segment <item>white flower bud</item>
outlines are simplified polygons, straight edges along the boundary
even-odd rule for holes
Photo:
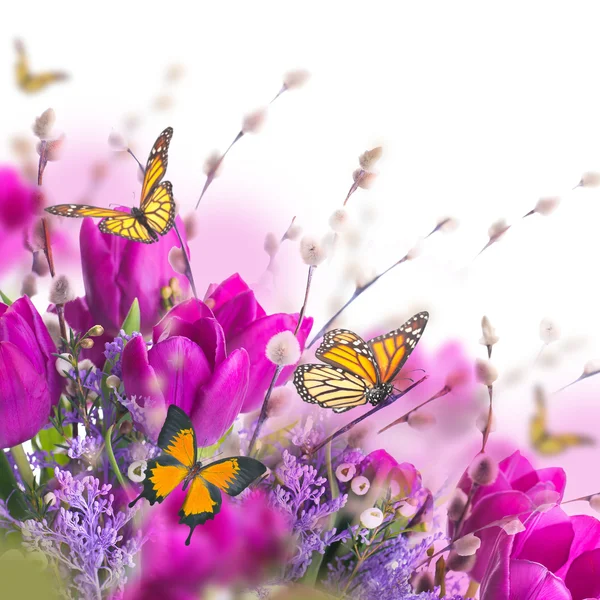
[[[383,522],[384,516],[382,512],[379,508],[374,507],[366,510],[361,513],[360,517],[360,521],[363,526],[368,529],[374,529],[380,526]]]
[[[34,135],[41,140],[46,140],[52,136],[52,128],[55,122],[56,116],[54,110],[51,108],[47,108],[40,116],[36,118],[32,128]]]
[[[584,366],[583,375],[588,376],[593,375],[600,372],[600,359],[594,359],[587,362]]]
[[[515,535],[523,531],[526,529],[522,522],[517,518],[511,520],[506,522],[502,525],[502,529],[509,535]]]
[[[310,73],[306,70],[300,69],[288,71],[283,78],[283,83],[285,87],[289,90],[298,88],[304,85],[310,77]]]
[[[374,173],[368,172],[362,169],[358,169],[353,172],[353,179],[356,184],[362,189],[370,189],[375,181],[378,174]]]
[[[354,464],[348,463],[341,463],[337,468],[335,473],[338,480],[342,482],[347,482],[351,480],[354,476],[356,472],[356,468]]]
[[[83,359],[78,363],[77,367],[79,371],[94,371],[97,369],[96,368],[93,362],[89,359]]]
[[[61,376],[65,377],[70,371],[74,369],[73,361],[74,359],[72,355],[67,353],[65,353],[58,356],[56,360],[55,364],[57,371]]]
[[[535,207],[533,211],[543,216],[547,216],[551,214],[558,206],[560,204],[561,198],[557,197],[543,197],[538,200]]]
[[[418,410],[410,413],[407,420],[408,425],[412,428],[416,430],[421,431],[428,429],[436,423],[436,417],[431,413],[425,410]]]
[[[109,146],[113,151],[122,152],[127,150],[128,145],[123,135],[113,130],[108,137],[108,142]]]
[[[458,228],[459,224],[458,220],[452,217],[446,217],[441,219],[440,219],[436,225],[436,228],[443,232],[448,233],[455,231]]]
[[[267,114],[267,109],[263,107],[256,110],[252,112],[247,114],[243,119],[242,130],[244,134],[249,133],[258,133],[263,126],[266,120]]]
[[[546,344],[553,342],[559,339],[560,335],[560,330],[555,322],[548,318],[544,318],[540,323],[539,332],[541,340]]]
[[[453,548],[456,553],[460,556],[470,556],[474,555],[481,545],[481,540],[475,534],[469,534],[456,540],[453,544]]]
[[[37,276],[31,272],[26,274],[22,281],[21,288],[21,296],[25,295],[29,297],[34,297],[37,293]]]
[[[174,246],[170,250],[168,256],[168,260],[170,265],[174,271],[181,274],[185,274],[187,265],[185,259],[182,249]]]
[[[491,240],[497,240],[511,227],[507,224],[505,219],[501,219],[496,221],[489,227],[488,231],[488,235]]]
[[[128,469],[128,478],[135,483],[139,483],[144,481],[146,477],[146,473],[147,463],[145,460],[138,460],[131,463]]]
[[[495,328],[491,324],[489,319],[487,316],[483,316],[481,321],[482,333],[482,337],[480,340],[480,344],[487,346],[493,346],[499,341],[499,337],[495,334]]]
[[[487,386],[491,386],[495,382],[498,377],[498,371],[494,366],[489,360],[481,359],[477,359],[475,365],[475,371],[477,379],[482,383]]]
[[[449,520],[454,521],[458,521],[461,517],[466,506],[468,501],[468,497],[462,489],[456,488],[453,493],[448,504],[448,516]]]
[[[198,218],[196,212],[189,212],[183,219],[184,227],[186,235],[187,240],[189,241],[195,238],[198,234]]]
[[[338,233],[344,231],[348,227],[349,221],[349,215],[347,210],[343,208],[335,210],[329,219],[329,224],[332,230]]]
[[[276,255],[279,249],[280,243],[277,237],[274,233],[270,232],[266,234],[264,242],[264,249],[268,256],[272,258]]]
[[[300,243],[300,250],[301,256],[306,265],[317,266],[323,262],[327,257],[327,251],[324,243],[320,242],[315,238],[311,236],[304,236]]]
[[[594,494],[589,500],[590,507],[595,511],[599,513],[600,513],[600,494]]]
[[[362,476],[358,476],[353,478],[351,484],[351,488],[353,492],[357,495],[365,495],[369,491],[370,485],[370,481],[366,477]]]
[[[485,486],[493,484],[496,480],[499,472],[499,466],[497,461],[490,456],[484,453],[480,453],[472,461],[468,469],[468,474],[473,482],[481,486]]]
[[[223,162],[222,157],[223,159],[222,153],[215,150],[207,157],[204,163],[203,170],[206,176],[211,175],[214,177],[218,177],[222,170]]]
[[[49,492],[44,495],[43,500],[45,504],[46,505],[50,507],[56,505],[57,500],[56,496],[53,492]]]
[[[121,381],[119,377],[115,375],[109,375],[106,380],[106,384],[109,389],[118,389],[121,383]]]
[[[288,366],[296,364],[300,358],[301,352],[300,346],[296,337],[292,331],[287,330],[276,334],[271,338],[267,344],[265,353],[268,359],[277,366]]]
[[[585,172],[582,176],[578,186],[591,188],[600,186],[600,172]]]
[[[288,239],[294,241],[298,239],[302,233],[302,227],[295,223],[295,218],[288,228],[288,229],[284,235],[284,239]]]
[[[382,147],[378,146],[370,150],[365,151],[364,153],[360,155],[359,160],[360,167],[366,171],[371,171],[382,155],[383,151]]]
[[[49,295],[49,301],[53,304],[57,304],[62,305],[74,299],[75,295],[69,280],[65,275],[59,275],[52,279],[52,282]]]

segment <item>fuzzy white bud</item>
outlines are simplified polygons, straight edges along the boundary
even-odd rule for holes
[[[139,483],[144,481],[146,477],[146,473],[147,463],[145,460],[138,460],[131,463],[128,469],[128,478],[135,483]]]
[[[348,463],[341,463],[337,468],[335,472],[337,479],[342,482],[347,482],[351,480],[354,476],[356,472],[356,468],[354,464]]]
[[[33,252],[32,272],[42,277],[49,273],[49,269],[47,261],[43,252],[39,251]]]
[[[533,211],[543,216],[547,216],[554,212],[560,203],[561,198],[557,197],[543,197],[538,200]]]
[[[589,500],[590,507],[595,511],[599,513],[600,513],[600,494],[596,494],[592,496],[591,496]]]
[[[369,491],[370,485],[370,481],[366,477],[362,476],[357,476],[352,479],[351,486],[352,491],[357,495],[365,495]]]
[[[409,260],[413,260],[422,254],[423,246],[423,240],[418,240],[416,244],[411,248],[409,250],[406,255],[406,259]]]
[[[364,510],[360,516],[360,521],[363,526],[368,529],[374,529],[380,526],[383,522],[384,517],[383,512],[378,508],[375,507]]]
[[[195,238],[198,234],[198,218],[195,212],[189,212],[183,219],[184,227],[186,235],[187,240],[189,241]]]
[[[433,576],[429,572],[425,571],[415,575],[411,580],[411,584],[413,588],[414,593],[419,594],[426,592],[433,592],[435,588],[435,584]]]
[[[296,364],[300,358],[301,352],[300,346],[296,337],[292,331],[287,330],[276,334],[268,341],[265,354],[270,361],[276,365],[281,366],[288,366]]]
[[[526,529],[522,522],[517,518],[506,522],[502,525],[502,529],[509,535],[515,535],[523,531]]]
[[[460,556],[470,556],[474,555],[481,545],[481,540],[475,534],[469,534],[465,536],[456,540],[453,544],[453,548],[456,553]]]
[[[263,247],[268,256],[272,258],[276,255],[279,249],[280,243],[278,238],[272,231],[266,234]]]
[[[368,172],[363,169],[358,169],[353,172],[353,179],[359,188],[364,189],[370,189],[376,180],[377,174],[375,173]]]
[[[468,497],[464,491],[459,488],[456,488],[453,493],[449,501],[447,511],[449,520],[454,521],[458,521],[461,517],[466,506],[468,501]]]
[[[29,297],[32,297],[36,295],[38,291],[37,286],[37,276],[31,272],[26,274],[22,281],[21,288],[21,296],[25,295]]]
[[[584,366],[583,375],[588,376],[593,375],[600,372],[600,359],[594,359],[587,362]]]
[[[496,480],[499,472],[499,466],[497,461],[490,456],[484,453],[480,453],[472,461],[468,469],[468,474],[473,482],[481,486],[485,486],[493,484]]]
[[[284,235],[284,239],[288,239],[294,241],[298,239],[302,233],[302,228],[300,225],[296,224],[294,219],[290,225]]]
[[[443,232],[448,233],[455,231],[458,228],[459,224],[458,220],[452,217],[446,217],[441,219],[440,219],[436,225],[436,228]]]
[[[427,429],[436,424],[436,417],[431,413],[427,411],[423,410],[419,410],[410,413],[407,420],[408,425],[415,430],[422,431]]]
[[[223,154],[215,150],[207,157],[204,163],[203,168],[204,173],[213,177],[218,177],[222,170],[223,162],[222,157],[223,159]]]
[[[365,151],[364,153],[360,155],[359,160],[360,167],[366,171],[371,171],[382,155],[383,151],[382,147],[378,146],[370,150]]]
[[[592,172],[585,172],[581,177],[579,184],[579,186],[583,187],[587,187],[591,188],[600,186],[600,172],[596,172],[590,171]]]
[[[283,81],[284,86],[289,90],[298,88],[304,85],[310,77],[310,73],[306,70],[300,69],[295,70],[291,70],[284,74]]]
[[[60,138],[52,140],[45,141],[45,158],[51,162],[59,160],[60,158],[65,138],[64,133]],[[43,141],[37,142],[36,149],[37,152],[40,157],[42,153]]]
[[[65,377],[70,371],[74,369],[73,360],[73,355],[65,353],[58,356],[55,362],[55,364],[57,371],[61,376]]]
[[[557,324],[549,318],[544,318],[541,322],[539,328],[539,334],[542,341],[546,344],[553,342],[559,339],[560,335],[560,330]]]
[[[111,389],[118,389],[121,383],[121,381],[119,377],[115,375],[111,375],[107,377],[106,382],[107,387]]]
[[[74,299],[75,297],[72,287],[68,278],[64,275],[59,275],[52,279],[52,282],[49,295],[49,301],[53,304],[57,304],[62,305]]]
[[[244,116],[242,124],[242,130],[244,134],[249,133],[258,133],[262,128],[266,120],[267,114],[267,108],[262,107]]]
[[[324,243],[311,236],[305,235],[300,242],[300,253],[303,261],[308,265],[313,266],[317,266],[323,262],[327,257],[327,251]]]
[[[507,224],[505,219],[501,219],[496,221],[489,227],[488,231],[488,235],[491,240],[497,240],[511,227]]]
[[[476,555],[474,554],[470,556],[463,556],[459,555],[456,551],[452,550],[449,554],[446,560],[446,565],[448,570],[458,572],[469,572],[473,567],[476,561]]]
[[[33,134],[41,140],[45,140],[52,137],[52,128],[55,122],[56,116],[54,110],[51,108],[47,108],[40,116],[36,118],[32,126]]]
[[[491,324],[489,319],[487,316],[483,316],[481,321],[482,333],[482,338],[480,338],[480,344],[487,346],[492,346],[496,344],[499,340],[499,338],[496,334],[495,329]]]
[[[491,386],[498,378],[498,371],[494,366],[489,360],[481,359],[477,359],[475,365],[475,371],[478,381],[482,383],[487,386]]]
[[[187,265],[185,259],[182,249],[175,246],[170,249],[168,256],[168,260],[170,265],[174,271],[181,274],[185,274]]]
[[[111,131],[108,137],[108,142],[109,146],[113,151],[122,152],[127,150],[128,145],[123,135],[115,131]]]
[[[347,210],[343,208],[335,210],[329,219],[329,224],[332,230],[339,233],[347,229],[349,222],[349,215]]]

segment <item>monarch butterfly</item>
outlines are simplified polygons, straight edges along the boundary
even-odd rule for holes
[[[367,403],[377,405],[388,397],[393,389],[392,382],[416,346],[423,333],[429,317],[428,312],[422,312],[413,316],[399,328],[381,336],[376,337],[366,342],[353,332],[343,329],[337,329],[326,333],[323,340],[316,353],[316,357],[327,364],[308,364],[297,367],[294,377],[294,384],[301,398],[308,403],[315,403],[339,413]]]
[[[266,467],[259,461],[248,457],[234,457],[222,459],[206,465],[197,460],[197,449],[196,436],[191,421],[184,411],[174,405],[170,405],[165,422],[158,437],[158,445],[164,452],[158,458],[148,461],[142,493],[128,505],[132,508],[140,498],[146,498],[151,504],[160,503],[178,486],[183,482],[183,489],[189,488],[180,513],[180,523],[190,526],[190,532],[185,544],[189,545],[195,527],[213,518],[220,510],[222,499],[220,490],[232,496],[237,496],[266,471]]]
[[[175,206],[172,193],[172,184],[167,181],[161,183],[168,164],[168,151],[173,132],[170,126],[162,132],[156,141],[150,153],[145,170],[142,187],[140,207],[133,207],[130,212],[84,205],[65,204],[49,207],[44,209],[54,215],[79,218],[84,217],[102,218],[99,227],[100,231],[120,236],[130,240],[146,243],[153,243],[159,240],[158,234],[165,235],[174,226]]]
[[[567,433],[553,434],[548,431],[547,426],[547,410],[545,396],[543,390],[538,386],[535,391],[535,397],[536,411],[530,421],[530,438],[532,446],[539,452],[546,455],[554,455],[562,453],[571,447],[588,445],[592,445],[596,442],[589,436],[572,433]]]
[[[32,74],[29,68],[29,64],[24,45],[21,40],[15,40],[15,46],[17,53],[17,61],[15,67],[15,73],[18,87],[23,91],[27,93],[35,93],[44,89],[53,82],[61,81],[67,79],[68,75],[63,72],[45,72],[37,74]]]

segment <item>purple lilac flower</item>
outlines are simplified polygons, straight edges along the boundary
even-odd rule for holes
[[[57,487],[54,491],[57,502],[50,510],[48,519],[37,521],[32,519],[20,522],[10,517],[4,503],[0,502],[0,526],[18,528],[21,532],[25,549],[30,551],[37,550],[43,552],[55,565],[59,571],[70,576],[64,578],[67,596],[88,599],[98,599],[113,591],[121,593],[127,580],[126,567],[134,567],[134,559],[144,540],[134,537],[125,540],[123,530],[136,511],[129,510],[115,512],[113,508],[113,498],[110,485],[100,485],[99,480],[92,477],[76,479],[68,472],[56,468],[55,473]]]
[[[329,544],[350,538],[348,532],[337,533],[335,529],[326,532],[326,517],[338,512],[345,504],[347,500],[346,494],[331,500],[323,500],[326,490],[324,485],[327,480],[319,476],[317,470],[311,465],[301,464],[295,456],[284,450],[283,455],[283,464],[277,471],[278,479],[284,483],[277,485],[273,493],[273,503],[287,515],[297,538],[297,549],[295,555],[291,558],[286,579],[296,580],[305,573],[312,559],[313,552],[324,553]]]

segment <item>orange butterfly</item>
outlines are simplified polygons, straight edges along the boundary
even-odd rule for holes
[[[164,236],[174,226],[175,206],[172,193],[172,184],[167,181],[162,182],[168,163],[168,150],[174,129],[169,127],[160,134],[151,151],[146,166],[142,187],[140,207],[133,207],[130,212],[86,205],[65,204],[49,207],[45,209],[49,213],[60,216],[80,218],[85,217],[103,218],[98,227],[102,232],[117,235],[127,239],[144,243],[153,243],[159,240],[159,235]]]

